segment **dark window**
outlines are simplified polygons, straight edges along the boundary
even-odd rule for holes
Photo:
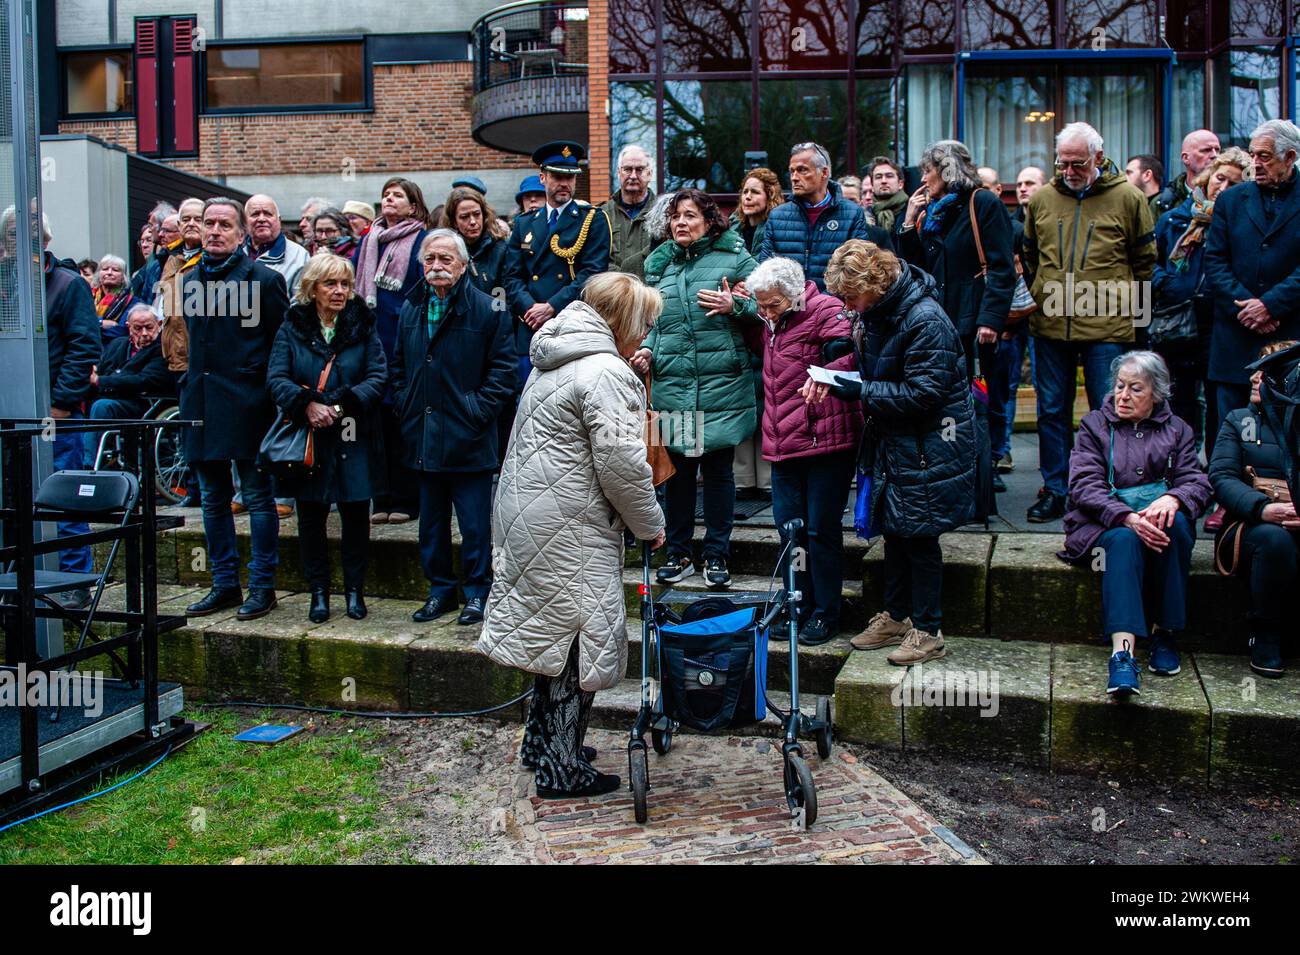
[[[671,81],[664,84],[663,113],[664,159],[664,189],[696,187],[712,192],[733,193],[738,191],[743,170],[743,153],[750,148],[751,137],[750,120],[753,84],[747,81]],[[769,84],[764,83],[764,95]]]
[[[899,0],[899,7],[902,24],[902,40],[905,54],[951,54],[954,49],[954,29],[955,7],[949,0]]]
[[[663,68],[666,73],[741,71],[749,71],[751,67],[750,52],[751,0],[663,0]]]
[[[1221,135],[1228,133],[1221,145],[1248,146],[1250,135],[1259,124],[1267,120],[1280,118],[1280,86],[1281,60],[1274,48],[1238,49],[1223,53],[1214,60],[1212,109],[1213,129]]]
[[[857,66],[862,69],[879,68],[891,68],[895,44],[894,0],[858,0],[856,32],[857,42]]]
[[[761,68],[765,70],[842,70],[846,67],[848,43],[848,0],[758,0],[761,53]]]
[[[1166,35],[1167,42],[1176,50],[1205,50],[1208,41],[1207,6],[1206,0],[1166,0],[1166,10],[1167,14]]]
[[[1268,38],[1281,36],[1284,10],[1284,0],[1230,0],[1230,34],[1232,38]]]
[[[857,82],[856,147],[855,167],[846,171],[860,175],[862,166],[878,155],[893,155],[895,151],[895,99],[897,87],[894,78],[859,78]]]
[[[241,110],[262,108],[360,106],[366,104],[366,81],[363,43],[358,42],[310,43],[263,46],[235,46],[209,47],[206,56],[206,107],[211,110]]]
[[[767,151],[770,165],[788,187],[788,179],[785,172],[788,167],[791,148],[798,143],[812,141],[826,147],[831,159],[833,176],[841,176],[851,171],[848,166],[848,84],[842,80],[765,80],[760,83],[759,148]]]
[[[609,88],[610,114],[610,155],[611,191],[618,188],[617,172],[615,162],[621,149],[629,145],[640,145],[654,161],[657,154],[657,118],[656,87],[653,81],[611,82]]]
[[[609,69],[612,74],[638,73],[643,74],[655,72],[655,37],[656,29],[654,4],[638,0],[609,0],[608,23]]]
[[[965,0],[962,10],[963,24],[962,47],[967,50],[996,49],[1048,48],[1053,46],[1053,4],[1038,0]]]
[[[133,108],[133,81],[130,50],[72,52],[64,56],[68,115],[131,112]]]
[[[1129,47],[1147,47],[1157,45],[1156,29],[1157,23],[1156,0],[1065,0],[1064,47],[1068,49],[1109,49]]]

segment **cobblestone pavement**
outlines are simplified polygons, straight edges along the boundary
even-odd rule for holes
[[[509,792],[501,792],[492,827],[523,842],[534,861],[585,864],[624,863],[761,863],[846,862],[983,863],[982,859],[905,795],[851,755],[837,751],[825,762],[818,759],[810,743],[808,760],[818,788],[819,817],[808,832],[795,829],[783,795],[779,745],[758,738],[678,736],[668,757],[650,754],[649,820],[643,827],[634,821],[631,795],[627,790],[626,733],[590,730],[586,742],[598,749],[597,769],[622,776],[624,792],[593,800],[541,800],[534,794],[531,772],[512,771]]]

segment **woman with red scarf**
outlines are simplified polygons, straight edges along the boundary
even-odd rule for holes
[[[106,343],[127,334],[126,318],[131,308],[138,300],[133,296],[127,279],[126,264],[121,258],[110,254],[100,260],[97,272],[97,287],[94,294],[95,308],[99,317],[102,341]]]

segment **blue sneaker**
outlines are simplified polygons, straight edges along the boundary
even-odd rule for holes
[[[1173,633],[1164,630],[1157,631],[1153,630],[1151,640],[1148,669],[1152,672],[1160,675],[1171,676],[1178,674],[1181,669],[1180,656]]]
[[[1108,695],[1114,695],[1122,699],[1132,695],[1140,695],[1139,671],[1127,643],[1122,650],[1112,654],[1109,661],[1109,680],[1107,691]]]

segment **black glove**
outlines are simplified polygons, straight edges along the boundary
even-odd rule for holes
[[[845,401],[862,401],[862,383],[837,374],[834,379],[835,385],[829,386],[829,394]]]

